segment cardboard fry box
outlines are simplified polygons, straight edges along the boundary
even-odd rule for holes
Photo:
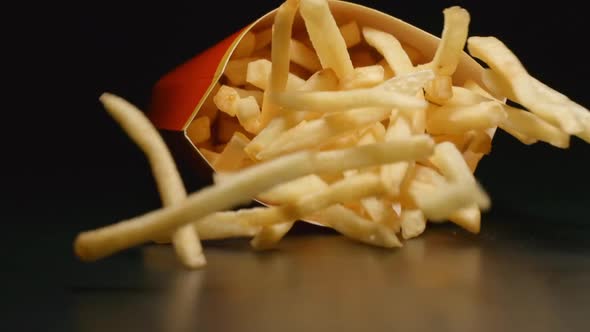
[[[222,78],[224,70],[233,53],[248,31],[257,32],[271,27],[277,8],[241,30],[228,37],[212,47],[181,65],[160,79],[154,86],[149,117],[162,134],[170,147],[190,191],[211,183],[212,174],[216,171],[190,139],[187,134],[187,129],[192,120],[198,117],[202,106],[216,85]],[[422,53],[427,61],[431,60],[441,39],[388,14],[367,7],[348,2],[333,0],[329,2],[332,13],[339,25],[354,20],[361,26],[368,26],[393,34],[401,43],[411,46]],[[481,84],[481,72],[483,68],[465,52],[453,77],[453,84],[460,85],[467,79],[471,79]],[[294,23],[294,31],[306,29],[298,13]]]

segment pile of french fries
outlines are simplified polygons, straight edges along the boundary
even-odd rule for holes
[[[468,37],[469,13],[459,6],[444,9],[444,26],[436,54],[430,59],[389,33],[351,21],[338,24],[326,0],[287,0],[277,10],[272,28],[246,33],[232,54],[222,77],[187,129],[187,135],[215,170],[214,184],[188,196],[168,151],[155,129],[141,111],[117,96],[105,94],[100,98],[105,107],[145,152],[152,166],[162,199],[163,208],[135,218],[81,234],[75,240],[75,251],[82,260],[94,260],[149,241],[172,242],[179,258],[187,267],[198,268],[206,264],[200,240],[248,236],[254,249],[272,248],[286,235],[296,221],[304,220],[332,228],[348,238],[375,246],[394,248],[424,232],[427,222],[452,222],[472,233],[480,232],[481,213],[490,207],[490,199],[473,175],[479,161],[490,152],[494,132],[499,127],[526,145],[541,141],[567,149],[572,134],[590,143],[590,112],[531,76],[507,46],[494,37]],[[465,45],[471,55],[489,65],[482,76],[483,86],[469,79],[460,86],[454,84],[453,78]],[[255,199],[265,206],[235,210],[236,206]],[[294,21],[299,14],[304,22],[304,29],[294,29]],[[522,105],[523,109],[505,105],[506,98]]]

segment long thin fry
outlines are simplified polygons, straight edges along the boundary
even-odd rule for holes
[[[443,10],[444,20],[444,24],[441,41],[433,59],[427,66],[433,69],[438,75],[452,75],[455,71],[459,63],[461,55],[467,39],[470,16],[466,10],[457,6],[453,6]]]
[[[301,0],[300,7],[300,13],[303,18],[313,46],[317,53],[323,68],[332,68],[341,81],[351,76],[353,72],[353,66],[347,48],[346,43],[340,32],[335,20],[330,10],[327,0]]]
[[[265,127],[272,118],[279,113],[279,109],[272,101],[269,97],[272,93],[284,91],[287,87],[289,75],[290,53],[290,45],[293,23],[297,10],[299,4],[299,0],[287,0],[281,5],[277,11],[274,21],[272,36],[271,61],[272,62],[269,82],[268,87],[265,91],[259,122],[260,127]]]
[[[412,71],[414,67],[410,59],[397,38],[390,34],[379,30],[367,27],[363,27],[362,32],[368,44],[376,49],[379,53],[383,55],[387,63],[396,75],[404,74]]]
[[[115,95],[106,93],[100,96],[100,100],[106,109],[144,153],[148,159],[164,206],[173,206],[183,201],[186,197],[186,191],[173,159],[165,143],[157,131],[145,115],[133,105]],[[190,268],[198,268],[204,266],[206,261],[199,238],[190,224],[176,230],[172,235],[172,241],[177,254],[184,265]]]
[[[278,184],[306,175],[316,173],[334,173],[354,168],[359,168],[404,160],[412,160],[424,158],[433,152],[433,142],[428,136],[417,136],[403,141],[375,144],[337,151],[315,152],[304,151],[284,156],[265,163],[257,164],[232,175],[225,181],[191,194],[182,202],[124,221],[92,231],[80,233],[75,240],[74,247],[76,253],[82,260],[95,260],[142,243],[214,212],[230,208],[248,202],[258,194]]]
[[[359,89],[343,91],[296,92],[285,92],[274,95],[277,104],[282,106],[285,110],[298,111],[333,112],[347,110],[364,107],[381,107],[398,108],[407,110],[418,109],[423,109],[428,105],[424,100],[393,91],[387,91],[383,89],[373,88],[368,89]]]

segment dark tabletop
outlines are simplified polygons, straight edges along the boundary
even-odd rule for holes
[[[422,237],[408,241],[402,249],[386,250],[355,243],[334,233],[310,226],[300,225],[273,251],[259,253],[250,249],[247,241],[242,239],[204,242],[208,265],[201,271],[187,271],[177,263],[171,247],[164,245],[148,245],[124,252],[95,263],[82,263],[75,260],[69,249],[72,240],[65,237],[66,232],[51,232],[48,226],[46,236],[36,239],[37,247],[23,247],[21,236],[7,237],[6,241],[20,252],[4,265],[10,270],[19,269],[20,274],[7,283],[10,303],[3,311],[23,331],[319,331],[587,331],[590,311],[590,225],[548,225],[535,220],[490,216],[485,219],[481,235],[472,235],[452,225],[432,225]]]

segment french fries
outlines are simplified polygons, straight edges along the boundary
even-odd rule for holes
[[[198,268],[206,263],[200,240],[240,237],[250,238],[252,247],[259,250],[275,247],[299,219],[332,228],[352,240],[387,248],[397,248],[425,231],[428,223],[449,221],[472,233],[480,232],[482,212],[490,208],[491,200],[473,175],[479,162],[491,150],[494,133],[498,127],[527,145],[541,141],[560,148],[568,148],[571,134],[590,142],[590,112],[531,76],[505,44],[493,37],[468,37],[470,14],[459,6],[445,8],[442,38],[434,54],[427,54],[412,45],[419,44],[350,18],[335,19],[328,0],[286,0],[276,11],[272,27],[256,27],[245,33],[225,64],[223,75],[186,129],[186,135],[215,171],[214,184],[187,195],[164,144],[135,107],[116,96],[105,94],[101,98],[108,110],[146,154],[151,163],[164,206],[158,210],[108,226],[79,234],[74,243],[74,251],[84,261],[96,260],[151,240],[171,237],[178,256],[188,268]],[[458,86],[453,76],[461,64],[465,45],[471,55],[485,62],[490,67]],[[254,199],[266,207],[235,208]],[[522,110],[505,104],[505,97],[522,105]]]
[[[168,149],[157,131],[141,111],[123,99],[109,93],[105,93],[99,98],[109,113],[144,152],[150,163],[157,185],[164,206],[173,206],[184,200],[186,193],[183,183]],[[178,256],[184,265],[190,268],[198,268],[205,265],[206,261],[198,235],[190,224],[171,231],[172,242]],[[164,234],[154,234],[154,239]]]

